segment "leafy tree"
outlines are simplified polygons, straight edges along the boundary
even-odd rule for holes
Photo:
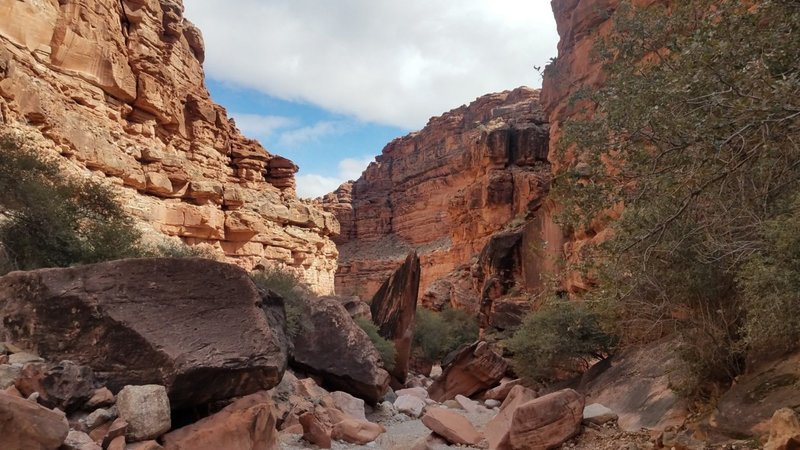
[[[296,274],[278,266],[269,266],[263,270],[255,271],[250,274],[253,281],[259,288],[271,290],[283,298],[286,316],[286,324],[288,333],[293,338],[313,330],[313,325],[309,319],[311,313],[307,298],[311,295],[308,290]]]
[[[768,336],[756,324],[765,318],[772,327],[779,315],[800,313],[796,265],[797,247],[791,238],[797,212],[796,196],[800,174],[800,13],[796,0],[769,0],[750,2],[700,0],[637,8],[624,1],[615,15],[613,33],[598,42],[595,50],[609,77],[601,89],[580,91],[572,100],[586,109],[564,126],[564,138],[556,150],[564,161],[574,161],[557,174],[553,192],[564,207],[563,222],[575,231],[592,232],[592,221],[608,215],[613,208],[623,206],[621,216],[610,224],[614,237],[598,247],[585,247],[581,260],[592,262],[583,270],[597,286],[585,298],[600,311],[610,327],[630,343],[677,332],[683,337],[682,355],[690,362],[699,385],[704,381],[726,382],[743,370],[743,354]],[[796,346],[797,326],[793,322],[783,331],[768,337]]]
[[[371,320],[361,317],[356,317],[354,320],[359,326],[368,336],[383,360],[384,366],[387,370],[393,370],[395,365],[396,357],[396,348],[393,342],[380,336],[378,327]]]
[[[139,233],[130,217],[123,210],[112,191],[105,186],[92,181],[69,177],[62,173],[55,162],[44,158],[19,140],[7,136],[0,138],[0,207],[5,217],[0,223],[0,238],[10,267],[25,270],[43,267],[60,267],[137,256],[142,250]]]
[[[439,361],[449,353],[466,344],[474,342],[478,337],[479,330],[477,320],[474,316],[465,311],[450,308],[446,308],[441,312],[436,312],[428,309],[418,308],[416,313],[414,334],[412,348],[416,354],[429,361]]]
[[[614,338],[602,330],[596,318],[583,303],[558,300],[546,304],[538,310],[529,314],[507,343],[507,348],[513,353],[512,364],[517,374],[530,381],[547,381],[559,374],[576,374],[586,369],[592,361],[607,358],[615,344]]]

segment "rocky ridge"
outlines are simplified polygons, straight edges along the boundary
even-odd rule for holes
[[[492,235],[502,230],[515,220],[521,223],[542,206],[549,182],[548,149],[548,124],[538,102],[538,90],[522,87],[509,91],[483,96],[471,103],[431,119],[423,130],[392,141],[355,182],[347,183],[318,201],[340,221],[342,232],[335,240],[340,253],[336,282],[337,293],[369,298],[412,248],[418,252],[422,267],[420,290],[422,296],[438,279],[448,276],[457,268],[467,268]],[[463,307],[477,311],[478,296],[474,294],[459,301]],[[479,291],[481,286],[470,286],[467,290]]]
[[[44,153],[57,157],[71,172],[104,180],[116,186],[126,208],[150,228],[165,235],[174,236],[191,245],[201,244],[248,270],[257,266],[274,263],[290,267],[320,293],[332,293],[337,251],[330,237],[340,232],[336,218],[297,198],[294,192],[296,165],[286,158],[269,153],[255,141],[243,136],[221,106],[213,103],[205,86],[202,65],[205,53],[201,32],[184,17],[181,0],[134,0],[40,1],[24,0],[0,4],[0,126],[4,134],[13,134]]]

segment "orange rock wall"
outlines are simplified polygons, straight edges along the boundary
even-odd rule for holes
[[[117,186],[127,208],[152,229],[190,244],[203,244],[245,268],[277,263],[292,268],[321,293],[332,293],[337,251],[330,238],[340,229],[334,216],[296,198],[294,190],[295,165],[289,160],[269,153],[257,143],[242,136],[223,108],[212,102],[205,86],[203,69],[204,49],[201,32],[184,17],[180,0],[1,0],[0,5],[0,131],[23,136],[28,143],[54,155],[76,173],[103,179]]]
[[[392,141],[356,182],[344,185],[321,200],[326,210],[334,213],[341,223],[342,234],[336,239],[340,254],[336,283],[337,294],[356,294],[369,299],[381,284],[401,263],[410,249],[416,249],[421,259],[422,270],[420,294],[435,280],[445,276],[459,266],[470,263],[491,236],[516,219],[521,223],[541,202],[548,187],[550,171],[547,162],[548,126],[538,101],[539,91],[526,88],[519,88],[511,91],[483,96],[471,103],[434,118],[422,130]]]

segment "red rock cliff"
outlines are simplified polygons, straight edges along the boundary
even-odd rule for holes
[[[520,224],[541,205],[549,184],[548,147],[548,125],[539,104],[539,91],[527,88],[483,96],[471,103],[434,118],[422,130],[392,141],[356,182],[345,184],[322,200],[326,210],[333,212],[341,222],[342,234],[336,239],[340,254],[335,286],[338,294],[357,294],[368,299],[403,260],[410,249],[417,249],[422,265],[420,293],[424,293],[436,280],[446,276],[459,266],[469,265],[493,235],[516,219]]]
[[[297,167],[289,160],[266,152],[258,143],[242,136],[223,108],[211,101],[205,85],[202,67],[204,48],[201,32],[184,17],[180,0],[24,0],[0,2],[0,130],[26,136],[26,140],[44,152],[61,155],[65,166],[78,173],[104,178],[116,185],[131,212],[160,233],[179,237],[189,244],[206,243],[232,261],[248,269],[260,264],[279,263],[294,268],[319,292],[332,292],[337,251],[330,237],[340,230],[334,216],[295,198],[294,177]]]

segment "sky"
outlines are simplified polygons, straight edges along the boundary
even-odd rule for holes
[[[226,108],[246,136],[257,139],[272,153],[288,157],[301,167],[297,175],[297,190],[300,197],[317,197],[333,190],[345,180],[356,179],[388,142],[424,126],[432,118],[485,94],[523,86],[539,87],[542,81],[534,66],[544,66],[556,53],[558,35],[548,0],[226,0],[184,0],[185,16],[202,30],[206,47],[205,72],[212,99]]]

